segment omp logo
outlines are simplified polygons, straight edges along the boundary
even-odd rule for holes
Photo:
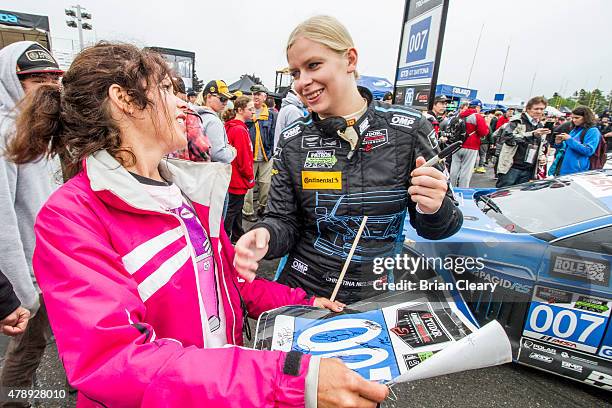
[[[551,363],[553,360],[553,358],[551,357],[545,356],[541,354],[533,352],[531,354],[530,352],[529,358],[547,363]]]
[[[283,132],[283,138],[286,139],[293,137],[300,133],[300,126],[298,125],[295,126]]]
[[[329,172],[307,171],[302,171],[302,188],[306,190],[311,189],[319,190],[342,189],[342,172]]]
[[[577,364],[565,361],[562,361],[562,368],[574,371],[580,373],[582,373],[583,369],[583,367]]]
[[[453,94],[457,94],[467,96],[465,97],[469,96],[470,92],[470,90],[456,87],[453,87],[452,92]]]
[[[0,22],[11,23],[18,23],[18,19],[17,16],[9,14],[0,13]]]
[[[412,125],[414,124],[415,120],[415,118],[399,115],[394,114],[391,120],[391,124],[399,126],[406,127],[410,129],[412,129]]]
[[[305,274],[308,270],[308,265],[305,263],[297,259],[293,259],[295,260],[292,263],[291,268],[303,274]]]

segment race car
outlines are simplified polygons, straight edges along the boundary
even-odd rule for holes
[[[496,318],[504,327],[513,345],[513,359],[517,362],[612,391],[612,326],[610,319],[612,300],[611,266],[612,262],[612,168],[593,171],[532,182],[500,189],[456,189],[455,193],[465,220],[460,231],[450,238],[439,241],[429,241],[419,237],[406,220],[404,224],[404,248],[416,257],[451,260],[455,262],[433,262],[430,268],[446,282],[455,285],[459,289],[480,325]],[[476,284],[488,283],[495,288],[484,288]]]

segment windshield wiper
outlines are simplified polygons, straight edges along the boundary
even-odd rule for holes
[[[489,197],[483,195],[478,198],[480,200],[484,201],[488,208],[493,210],[494,212],[499,213],[501,214],[502,212],[498,205],[494,203],[494,201]],[[486,212],[483,208],[483,212],[486,214],[488,210]]]

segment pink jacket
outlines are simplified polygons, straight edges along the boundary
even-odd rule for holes
[[[256,317],[263,311],[289,304],[312,304],[315,298],[307,299],[305,292],[261,279],[249,284],[238,278],[232,263],[234,251],[222,227],[221,214],[230,174],[230,165],[218,163],[196,163],[179,160],[170,160],[159,165],[162,175],[176,184],[190,200],[210,238],[222,290],[228,343],[235,345],[222,348],[207,348],[203,328],[206,321],[193,254],[181,218],[161,208],[132,176],[106,151],[100,151],[84,161],[84,170],[55,192],[41,210],[35,226],[37,243],[34,255],[34,270],[42,291],[61,358],[71,385],[79,390],[77,407],[193,407],[197,406],[276,407],[304,407],[305,379],[310,361],[310,356],[288,358],[285,352],[252,350],[239,347],[242,343],[243,313],[241,309],[241,296],[251,317]]]

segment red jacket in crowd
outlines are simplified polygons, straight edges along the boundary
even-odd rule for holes
[[[495,130],[499,129],[504,124],[509,122],[509,119],[504,115],[505,116],[501,116],[498,120],[495,127]]]
[[[484,118],[474,109],[469,108],[460,113],[460,117],[465,118],[466,129],[468,136],[462,146],[464,148],[474,150],[479,150],[481,143],[481,138],[484,138],[489,132],[489,128]]]
[[[232,173],[228,191],[233,194],[246,194],[248,190],[254,186],[253,155],[253,150],[247,126],[243,121],[233,119],[225,123],[225,127],[229,143],[234,146],[237,152],[235,159],[232,162]]]

